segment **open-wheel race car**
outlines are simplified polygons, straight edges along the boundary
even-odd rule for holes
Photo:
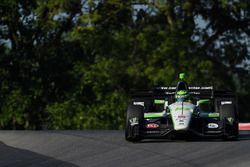
[[[162,138],[173,139],[177,137],[182,137],[189,139],[194,137],[211,138],[220,138],[224,140],[237,140],[239,131],[238,128],[238,116],[236,96],[230,91],[222,91],[216,90],[211,86],[189,86],[184,80],[184,72],[179,75],[180,80],[175,87],[157,87],[151,90],[145,91],[138,91],[132,94],[127,110],[126,116],[125,139],[134,142],[144,139],[157,138]]]

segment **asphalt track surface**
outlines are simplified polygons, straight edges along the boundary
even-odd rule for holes
[[[146,140],[140,143],[131,143],[124,141],[124,131],[0,131],[0,167],[28,167],[32,166],[43,167],[101,167],[135,167],[140,166],[147,167],[151,167],[155,166],[160,167],[172,166],[177,167],[225,167],[250,167],[250,131],[241,132],[239,141],[227,141],[213,140],[191,141],[175,140],[177,141],[159,140]]]

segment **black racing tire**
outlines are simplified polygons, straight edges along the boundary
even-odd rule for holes
[[[224,141],[225,140],[237,140],[239,135],[238,120],[235,109],[235,106],[233,105],[221,105],[220,108],[220,118],[223,122],[224,128],[225,130],[230,129],[230,133],[229,135],[225,135],[222,137]],[[227,122],[227,118],[233,118],[233,122],[232,125],[228,124]]]
[[[221,105],[220,108],[220,117],[222,118],[226,118],[231,117],[235,118],[235,109],[234,105],[230,105],[228,104],[226,105]]]
[[[144,111],[143,113],[144,108],[143,106],[137,105],[129,105],[127,111],[126,117],[125,134],[125,138],[127,141],[136,142],[137,142],[141,140],[141,134],[142,124],[144,116]],[[134,118],[138,119],[138,125],[131,126],[130,121],[133,117]]]

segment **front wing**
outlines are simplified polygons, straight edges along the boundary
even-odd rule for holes
[[[170,117],[165,117],[167,118],[152,118],[144,119],[140,127],[140,136],[143,138],[170,138],[174,136],[187,136],[191,135],[208,138],[213,137],[218,138],[224,136],[230,136],[232,129],[233,131],[231,124],[232,123],[227,120],[222,120],[218,117],[211,117],[213,118],[205,117],[192,117],[189,127],[187,130],[180,131],[176,131],[174,128],[172,121]]]

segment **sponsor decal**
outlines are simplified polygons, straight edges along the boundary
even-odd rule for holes
[[[219,113],[210,113],[209,112],[208,117],[212,118],[217,117],[221,116],[220,115]]]
[[[133,117],[135,118],[131,118],[129,121],[131,126],[138,125],[139,123],[139,122],[137,117]]]
[[[201,94],[199,93],[201,92],[190,92],[190,94],[197,95]]]
[[[160,133],[160,131],[146,131],[147,134],[156,134]]]
[[[174,92],[165,92],[166,95],[174,95],[176,93]]]
[[[219,125],[215,123],[210,123],[206,126],[211,129],[215,129],[219,127]]]
[[[133,102],[133,105],[139,105],[144,106],[144,102]]]
[[[151,124],[147,124],[147,128],[152,128],[150,129],[158,128],[160,126],[158,124],[154,123],[149,123]]]
[[[197,90],[213,90],[213,86],[201,86],[203,87],[195,86],[190,86],[187,88]],[[158,89],[165,90],[175,90],[176,88],[177,87],[170,86],[168,87],[158,87]]]
[[[175,111],[180,111],[185,110],[183,111],[188,110],[192,110],[192,108],[186,107],[181,108],[183,107],[177,107],[176,106]]]
[[[228,120],[228,121],[232,126],[233,124],[234,118],[230,117],[226,119]]]
[[[213,86],[207,86],[203,87],[189,87],[189,89],[203,90],[213,90]]]
[[[166,102],[164,100],[156,99],[154,101],[155,104],[164,104]]]
[[[184,115],[178,115],[178,118],[181,119],[185,119],[187,117]]]
[[[221,101],[221,105],[228,104],[232,104],[232,101]]]

